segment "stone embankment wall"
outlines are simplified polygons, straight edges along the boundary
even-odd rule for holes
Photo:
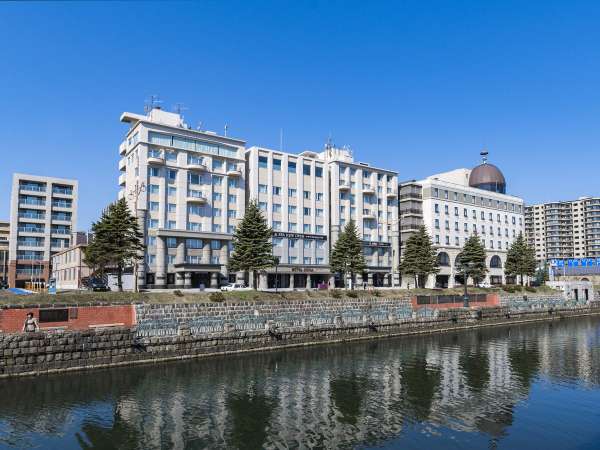
[[[137,328],[94,329],[83,331],[75,331],[8,334],[0,334],[0,377],[7,377],[116,366],[121,365],[193,358],[203,356],[216,355],[308,345],[321,343],[459,330],[480,327],[530,322],[600,314],[600,305],[593,304],[574,308],[554,308],[514,311],[507,307],[439,310],[431,317],[398,317],[392,314],[385,317],[375,318],[368,316],[361,322],[345,321],[341,314],[333,314],[334,321],[313,324],[310,320],[298,325],[278,326],[274,318],[264,321],[264,328],[241,330],[230,318],[229,325],[218,331],[193,334],[188,321],[182,320],[176,334],[169,334],[144,337]],[[160,315],[171,314],[183,316],[198,305],[176,305],[168,312],[163,311]],[[235,315],[224,305],[210,305],[213,313]],[[250,310],[255,311],[257,304],[240,305],[241,317]],[[145,315],[158,314],[157,307],[146,307]],[[318,312],[312,310],[311,317],[320,317]]]

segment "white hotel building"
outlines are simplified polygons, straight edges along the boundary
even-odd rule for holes
[[[245,211],[245,182],[244,141],[206,131],[194,130],[185,123],[180,115],[155,108],[146,115],[124,112],[120,120],[131,126],[119,148],[120,198],[126,198],[131,209],[136,212],[147,245],[144,262],[138,267],[138,283],[142,288],[166,288],[215,287],[236,275],[227,272],[233,230]]]
[[[422,222],[425,225],[437,250],[440,271],[436,276],[431,275],[427,281],[427,287],[452,287],[463,282],[457,268],[457,257],[468,238],[475,233],[480,237],[485,247],[487,255],[486,261],[488,272],[485,281],[490,284],[506,284],[504,268],[508,249],[517,236],[524,231],[524,201],[520,198],[506,194],[506,182],[499,169],[484,159],[484,163],[472,169],[459,169],[431,176],[423,180],[405,183],[400,186],[400,207],[402,236],[403,244]],[[414,288],[414,279],[403,279],[404,288],[409,282]]]
[[[322,287],[340,285],[342,281],[334,277],[329,266],[329,253],[341,230],[351,219],[355,221],[362,240],[367,266],[365,273],[357,274],[355,281],[358,285],[365,283],[369,286],[391,286],[400,284],[397,271],[399,238],[398,231],[397,177],[395,172],[375,168],[363,163],[354,162],[350,151],[328,145],[322,153],[306,151],[297,155],[253,146],[245,152],[248,170],[246,195],[248,199],[256,199],[274,232],[273,243],[273,254],[279,258],[276,277],[274,267],[261,276],[261,287],[274,287],[277,278],[279,287],[286,288]]]

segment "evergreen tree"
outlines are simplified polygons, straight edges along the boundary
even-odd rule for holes
[[[229,260],[229,270],[235,272],[242,271],[251,273],[254,289],[257,289],[257,279],[258,271],[263,270],[274,265],[274,258],[272,252],[272,246],[271,242],[272,232],[260,210],[256,201],[252,200],[249,204],[242,220],[235,229],[233,237],[233,245],[234,249]]]
[[[548,267],[547,263],[544,263],[544,266],[537,269],[535,274],[535,278],[538,285],[544,285],[549,279],[549,274]]]
[[[362,273],[365,269],[366,265],[363,253],[362,243],[358,234],[358,230],[353,220],[350,220],[340,234],[330,254],[330,265],[332,271],[341,275],[344,281],[344,287],[346,280],[346,275],[350,274],[352,280],[356,273]]]
[[[464,283],[468,283],[468,276],[473,279],[474,284],[477,284],[483,280],[488,270],[486,264],[486,254],[485,249],[480,239],[476,233],[468,238],[464,245],[463,249],[458,256],[458,271],[463,274],[464,279]]]
[[[506,275],[516,276],[520,276],[521,286],[524,282],[524,276],[534,276],[536,271],[536,261],[534,248],[528,245],[522,233],[519,233],[518,237],[511,245],[507,253],[507,257],[505,265],[505,271]]]
[[[415,277],[415,286],[421,288],[419,280],[425,278],[431,274],[439,273],[439,266],[437,258],[437,253],[427,232],[425,226],[421,225],[416,233],[408,238],[402,259],[398,270],[404,275]]]
[[[93,240],[88,246],[85,253],[86,261],[99,268],[103,271],[108,266],[114,267],[117,271],[117,282],[119,291],[122,291],[122,275],[126,266],[133,264],[142,257],[139,253],[145,248],[142,242],[143,236],[139,229],[137,220],[130,211],[124,198],[109,205],[103,212],[99,221],[92,224],[92,230],[94,234]]]

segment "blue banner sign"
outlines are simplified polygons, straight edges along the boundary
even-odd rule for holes
[[[557,267],[561,268],[566,266],[569,267],[600,267],[600,258],[572,258],[570,259],[554,259],[550,260],[550,265],[553,267]]]

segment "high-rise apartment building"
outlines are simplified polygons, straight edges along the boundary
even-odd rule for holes
[[[121,121],[129,124],[129,129],[119,149],[120,156],[119,169],[120,198],[126,198],[129,206],[136,214],[147,246],[143,263],[138,265],[138,286],[149,288],[217,287],[223,281],[234,278],[236,274],[229,274],[227,268],[233,230],[245,212],[245,178],[244,141],[207,131],[195,130],[186,124],[180,115],[154,108],[146,115],[122,113]]]
[[[365,283],[369,286],[392,286],[395,280],[398,286],[398,243],[397,173],[375,168],[363,163],[355,163],[349,150],[336,148],[328,144],[323,152],[306,151],[299,154],[292,154],[253,146],[246,151],[248,172],[246,193],[248,199],[255,199],[273,230],[273,253],[279,260],[276,277],[275,268],[266,270],[267,275],[261,277],[261,287],[275,287],[276,279],[280,288],[297,288],[341,285],[343,280],[336,280],[329,266],[329,254],[341,231],[350,220],[354,220],[361,238],[367,267],[364,273],[356,274],[354,282],[359,285]]]
[[[324,152],[319,155],[325,161],[329,177],[331,247],[336,243],[339,234],[350,220],[354,220],[362,240],[367,270],[362,274],[357,274],[355,282],[358,285],[365,283],[370,286],[399,286],[400,278],[398,271],[399,259],[398,196],[398,176],[396,172],[373,167],[365,163],[354,161],[352,154],[348,149],[327,145]]]
[[[76,227],[77,217],[77,202],[78,182],[74,180],[19,174],[13,174],[11,202],[10,235],[9,253],[10,257],[9,268],[9,285],[13,287],[24,287],[33,282],[43,286],[48,282],[50,271],[50,261],[53,254],[71,246],[71,236]]]
[[[9,251],[9,246],[10,224],[8,221],[0,221],[0,282],[7,284],[8,282],[8,273]]]
[[[550,260],[576,258],[595,258],[600,257],[600,197],[582,197],[577,200],[545,203],[527,206],[525,214],[526,233],[529,244],[535,248],[537,261],[541,265]]]
[[[245,152],[248,171],[246,192],[247,200],[256,200],[269,225],[273,230],[273,253],[279,260],[278,268],[268,269],[260,278],[261,288],[273,288],[276,284],[282,288],[298,288],[327,286],[330,281],[329,254],[329,176],[326,163],[315,152],[305,152],[298,154],[293,154],[256,147],[251,147]]]
[[[492,284],[506,283],[506,277],[503,269],[506,259],[506,254],[512,242],[524,229],[524,206],[521,198],[506,194],[506,182],[504,176],[497,167],[486,162],[487,153],[483,153],[484,163],[472,169],[459,169],[431,176],[423,180],[407,182],[400,185],[399,192],[401,223],[402,249],[410,236],[420,225],[424,224],[433,241],[434,246],[437,250],[440,272],[435,276],[431,275],[426,282],[427,287],[454,287],[456,283],[463,284],[463,278],[458,268],[457,258],[468,238],[475,233],[480,237],[486,250],[488,271],[486,282]],[[414,279],[402,279],[403,286],[414,285]]]

